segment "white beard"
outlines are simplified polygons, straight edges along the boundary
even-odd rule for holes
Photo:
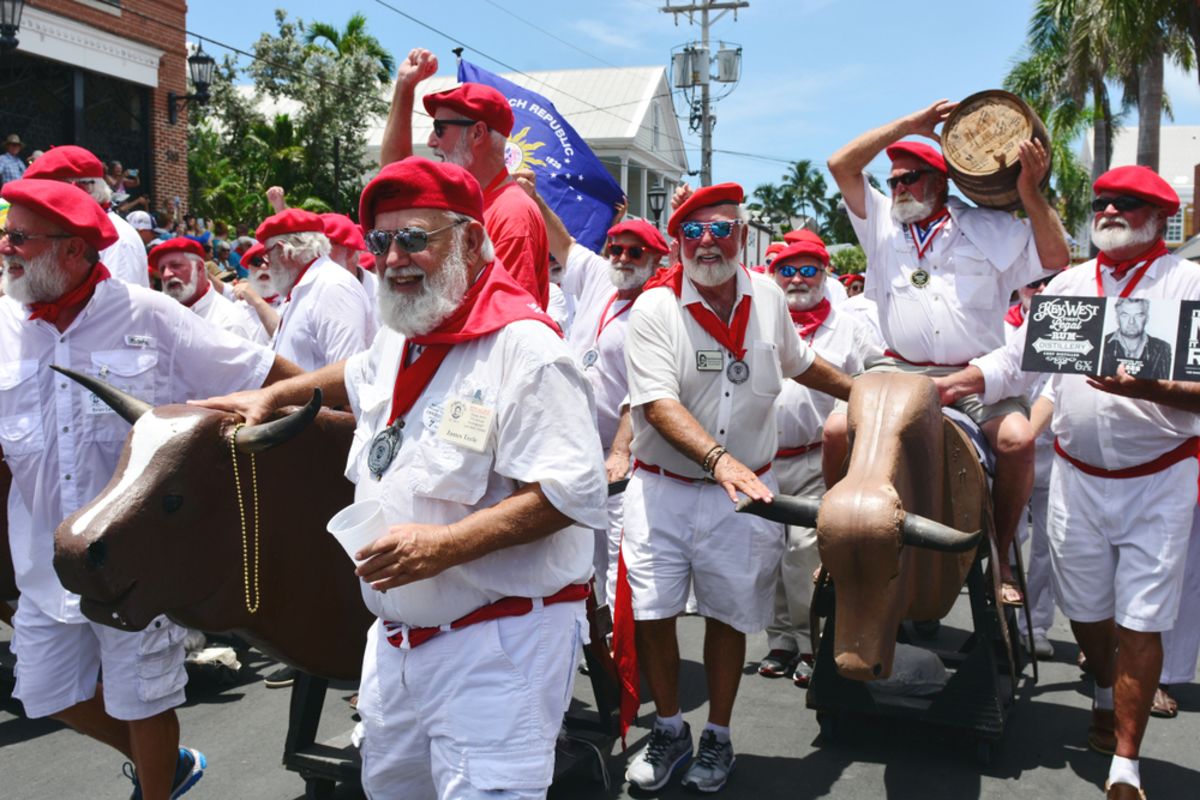
[[[267,268],[270,286],[275,295],[287,296],[291,291],[296,282],[297,274],[291,270],[281,265],[272,265]]]
[[[191,280],[187,283],[175,278],[171,279],[163,284],[162,289],[163,293],[181,303],[187,303],[195,297],[199,283],[200,270],[204,267],[196,266],[193,270]]]
[[[786,292],[787,303],[790,310],[797,311],[807,310],[818,304],[824,298],[824,288],[822,284],[814,287],[802,286],[789,287]]]
[[[926,218],[933,213],[935,206],[934,201],[918,202],[910,195],[905,194],[901,199],[894,200],[891,211],[892,220],[902,225],[914,223]]]
[[[1135,229],[1124,218],[1116,217],[1111,220],[1094,219],[1091,232],[1091,240],[1100,251],[1107,253],[1113,250],[1119,250],[1142,244],[1149,244],[1158,238],[1159,223],[1157,218],[1148,219],[1143,225]],[[1102,229],[1097,226],[1102,222],[1106,222],[1110,227]]]
[[[619,269],[610,263],[610,280],[615,288],[622,291],[641,288],[654,272],[655,268],[654,264],[650,263],[640,267],[632,267],[628,270]]]
[[[738,265],[737,259],[727,259],[723,257],[717,262],[711,265],[701,262],[695,257],[689,258],[685,253],[681,253],[685,275],[696,284],[708,287],[720,286],[735,276]]]
[[[398,293],[391,288],[390,279],[427,274],[415,266],[386,269],[380,277],[377,295],[381,322],[407,337],[422,335],[432,330],[458,308],[468,288],[468,269],[463,257],[463,242],[461,236],[456,236],[440,269],[430,277],[424,277],[421,294],[411,295]]]
[[[446,162],[454,164],[468,170],[469,171],[475,159],[468,140],[465,136],[460,136],[456,143],[449,152],[443,151],[436,151]]]
[[[0,286],[5,294],[25,305],[40,302],[49,302],[57,300],[67,291],[70,275],[57,267],[60,246],[56,243],[32,260],[26,260],[16,256],[10,256],[4,259],[5,266],[12,264],[23,268],[23,276],[13,279],[6,268]]]

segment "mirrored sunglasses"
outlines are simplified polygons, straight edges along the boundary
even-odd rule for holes
[[[1098,197],[1093,200],[1091,204],[1091,208],[1094,213],[1103,213],[1111,204],[1118,212],[1127,212],[1141,208],[1148,204],[1148,202],[1140,198],[1129,195],[1121,195],[1113,197]]]
[[[805,278],[811,278],[817,275],[820,270],[817,266],[807,265],[798,266],[788,265],[784,265],[776,269],[776,273],[785,278],[793,278],[798,274]]]
[[[394,241],[404,251],[411,254],[423,251],[427,248],[430,238],[463,223],[468,220],[458,220],[431,232],[418,227],[408,227],[393,231],[374,229],[366,233],[365,238],[368,251],[377,256],[386,254]]]
[[[610,258],[618,258],[627,253],[629,259],[634,260],[641,259],[646,249],[642,246],[625,246],[617,244],[611,244],[608,248],[608,254]]]
[[[680,229],[684,238],[690,240],[697,240],[703,237],[706,230],[716,239],[725,239],[730,237],[738,222],[724,220],[711,222],[686,222],[681,225]]]

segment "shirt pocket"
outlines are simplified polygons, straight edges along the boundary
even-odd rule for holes
[[[999,288],[998,275],[981,252],[973,246],[959,246],[954,252],[954,278],[956,294],[964,307],[981,309],[990,308],[996,305]]]
[[[16,456],[42,451],[44,444],[42,417],[42,404],[38,396],[38,383],[36,379],[39,363],[35,360],[21,360],[0,363],[0,391],[7,393],[7,407],[21,410],[16,414],[0,417],[0,445],[6,455]]]
[[[391,396],[387,392],[380,390],[369,384],[365,384],[360,388],[359,400],[360,406],[358,418],[347,459],[345,477],[355,484],[369,475],[369,470],[365,462],[370,451],[370,444],[376,433],[384,429]]]
[[[757,340],[752,343],[750,354],[750,380],[752,392],[757,395],[772,398],[778,395],[782,388],[782,377],[777,347],[774,342],[763,340]]]
[[[119,349],[113,350],[94,351],[91,355],[91,375],[153,406],[157,404],[155,384],[158,359],[158,351],[146,349]],[[86,422],[84,429],[93,441],[122,441],[128,433],[129,425],[98,397],[88,390],[83,389],[83,409]]]
[[[410,487],[415,495],[472,506],[481,499],[487,489],[494,453],[490,447],[480,454],[438,438],[435,433],[425,428],[413,446],[409,467]]]

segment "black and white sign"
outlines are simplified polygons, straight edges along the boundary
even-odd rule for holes
[[[1028,326],[1022,369],[1032,372],[1051,372],[1095,375],[1099,373],[1105,314],[1105,298],[1072,297],[1039,295],[1033,298],[1028,313]]]

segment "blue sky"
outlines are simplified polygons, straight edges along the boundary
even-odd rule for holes
[[[712,26],[712,36],[743,46],[742,82],[716,108],[715,149],[753,155],[714,154],[714,181],[737,180],[749,190],[763,182],[777,182],[791,160],[807,158],[822,164],[834,150],[861,132],[942,98],[960,99],[978,90],[997,88],[1023,46],[1032,0],[1014,0],[984,5],[943,0],[902,3],[860,0],[750,0],[750,6]],[[444,2],[291,0],[285,7],[291,16],[343,25],[355,10],[366,14],[371,32],[400,60],[414,46],[426,46],[440,56],[443,74],[453,71],[452,36],[467,46],[465,57],[492,71],[505,71],[505,64],[523,70],[667,64],[672,47],[699,38],[699,28],[660,12],[662,0],[606,0],[602,2],[463,0]],[[274,9],[282,5],[266,0],[193,0],[188,11],[188,31],[246,50],[262,31],[275,31]],[[1200,124],[1200,88],[1194,72],[1188,75],[1171,69],[1166,81],[1178,124]],[[686,106],[677,95],[676,106],[690,151],[691,169],[699,169],[699,135],[686,133]],[[226,51],[214,43],[205,47],[219,59]],[[387,5],[420,21],[405,18]]]

